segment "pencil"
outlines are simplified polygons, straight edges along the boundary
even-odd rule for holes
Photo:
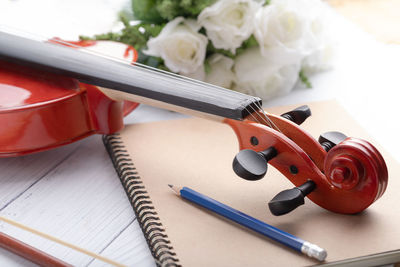
[[[179,188],[169,184],[170,188],[183,198],[197,204],[222,216],[259,233],[272,239],[288,247],[317,260],[324,261],[327,255],[326,251],[318,246],[288,233],[239,211],[213,199],[186,187]]]
[[[7,235],[1,232],[0,233],[0,247],[18,255],[28,260],[41,266],[64,267],[69,267],[73,265],[71,265],[44,252],[37,249],[29,245]]]

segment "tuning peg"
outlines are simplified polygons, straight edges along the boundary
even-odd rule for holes
[[[245,179],[254,181],[260,179],[265,176],[268,167],[267,162],[273,158],[277,155],[277,151],[273,146],[263,151],[259,152],[249,149],[241,150],[235,157],[232,164],[234,172],[240,177]]]
[[[343,141],[347,138],[347,136],[340,132],[332,131],[331,132],[327,132],[321,135],[320,136],[318,140],[318,141],[327,152],[332,148]]]
[[[281,116],[299,125],[303,123],[307,118],[311,116],[311,112],[310,108],[306,105],[303,105],[293,110],[283,114]]]
[[[316,188],[316,183],[310,180],[298,187],[291,189],[285,190],[279,193],[268,203],[271,213],[276,216],[283,215],[288,213],[295,209],[299,206],[304,204],[304,198]]]

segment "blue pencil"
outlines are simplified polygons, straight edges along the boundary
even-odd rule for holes
[[[197,192],[187,187],[179,188],[172,185],[168,186],[183,198],[195,203],[222,216],[270,238],[297,251],[320,261],[324,261],[327,255],[327,251],[316,245],[301,239],[277,228],[252,217],[230,207],[211,198]]]

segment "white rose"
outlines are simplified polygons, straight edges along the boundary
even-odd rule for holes
[[[189,78],[198,80],[203,81],[205,81],[205,77],[206,75],[205,70],[203,65],[201,65],[198,69],[191,73],[183,73],[181,74]]]
[[[334,57],[335,52],[333,46],[330,42],[325,41],[322,41],[310,55],[305,57],[302,63],[302,69],[306,75],[310,75],[320,71],[328,70],[332,68],[332,60]]]
[[[234,68],[234,72],[236,76],[236,83],[235,90],[248,94],[258,96],[264,99],[268,99],[275,96],[287,93],[294,87],[298,79],[300,68],[300,63],[296,64],[278,64],[272,61],[262,55],[259,48],[252,48],[245,51],[236,58]]]
[[[164,60],[166,66],[172,71],[178,73],[187,74],[196,72],[203,64],[206,53],[206,49],[208,41],[207,37],[199,33],[200,26],[196,22],[195,20],[186,20],[182,17],[178,17],[166,24],[166,25],[158,36],[149,40],[147,44],[148,48],[144,53],[148,55],[160,57]]]
[[[227,57],[220,54],[213,54],[208,60],[210,67],[210,72],[206,76],[206,82],[222,87],[227,88],[231,88],[233,83],[235,79],[235,76],[232,70],[234,63],[232,59]]]
[[[320,71],[326,70],[331,68],[331,62],[334,56],[335,51],[334,48],[333,41],[329,33],[331,33],[330,25],[328,22],[332,20],[328,17],[332,15],[328,10],[327,6],[322,3],[318,1],[313,5],[309,7],[309,13],[310,27],[309,33],[308,44],[312,51],[309,55],[305,57],[302,64],[302,68],[307,75]]]
[[[310,70],[315,70],[325,68],[329,65],[330,52],[330,48],[328,39],[324,32],[326,32],[324,19],[326,8],[320,0],[273,0],[271,4],[259,9],[254,19],[255,27],[254,35],[260,46],[261,53],[268,58],[272,55],[274,59],[279,59],[284,60],[283,64],[298,64],[302,62],[305,69]]]
[[[299,0],[289,2],[280,0],[281,1],[274,1],[269,5],[262,7],[257,13],[254,20],[255,26],[254,35],[260,46],[261,52],[264,55],[274,49],[276,57],[284,57],[288,60],[293,61],[288,63],[296,63],[310,53],[306,43],[305,37],[307,33],[308,21],[305,13],[301,12],[302,8],[297,2],[304,2]],[[288,53],[292,55],[289,57],[284,55]]]
[[[253,18],[257,10],[262,5],[252,0],[220,0],[203,10],[198,17],[199,24],[206,29],[208,38],[212,41],[214,47],[221,49],[229,50],[234,54],[236,49],[240,47],[244,41],[250,37],[253,32],[254,28]]]

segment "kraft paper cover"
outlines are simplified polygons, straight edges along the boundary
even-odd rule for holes
[[[253,182],[244,180],[236,176],[232,169],[232,161],[239,148],[235,134],[228,125],[198,118],[186,119],[128,125],[120,135],[146,188],[180,262],[184,266],[293,266],[318,264],[318,262],[283,246],[263,236],[253,232],[178,197],[167,185],[187,186],[254,217],[326,249],[328,253],[327,262],[337,261],[400,249],[400,195],[396,192],[400,188],[399,169],[398,164],[388,155],[383,153],[389,169],[389,184],[385,194],[366,211],[356,215],[341,215],[324,210],[307,199],[305,204],[287,215],[276,217],[269,212],[267,204],[279,191],[294,187],[286,178],[270,166],[266,176],[261,180]],[[340,131],[350,136],[363,138],[372,142],[382,153],[382,150],[335,101],[309,103],[313,114],[301,127],[317,138],[322,133],[328,131]],[[280,114],[295,108],[291,106],[268,109],[270,113]]]

